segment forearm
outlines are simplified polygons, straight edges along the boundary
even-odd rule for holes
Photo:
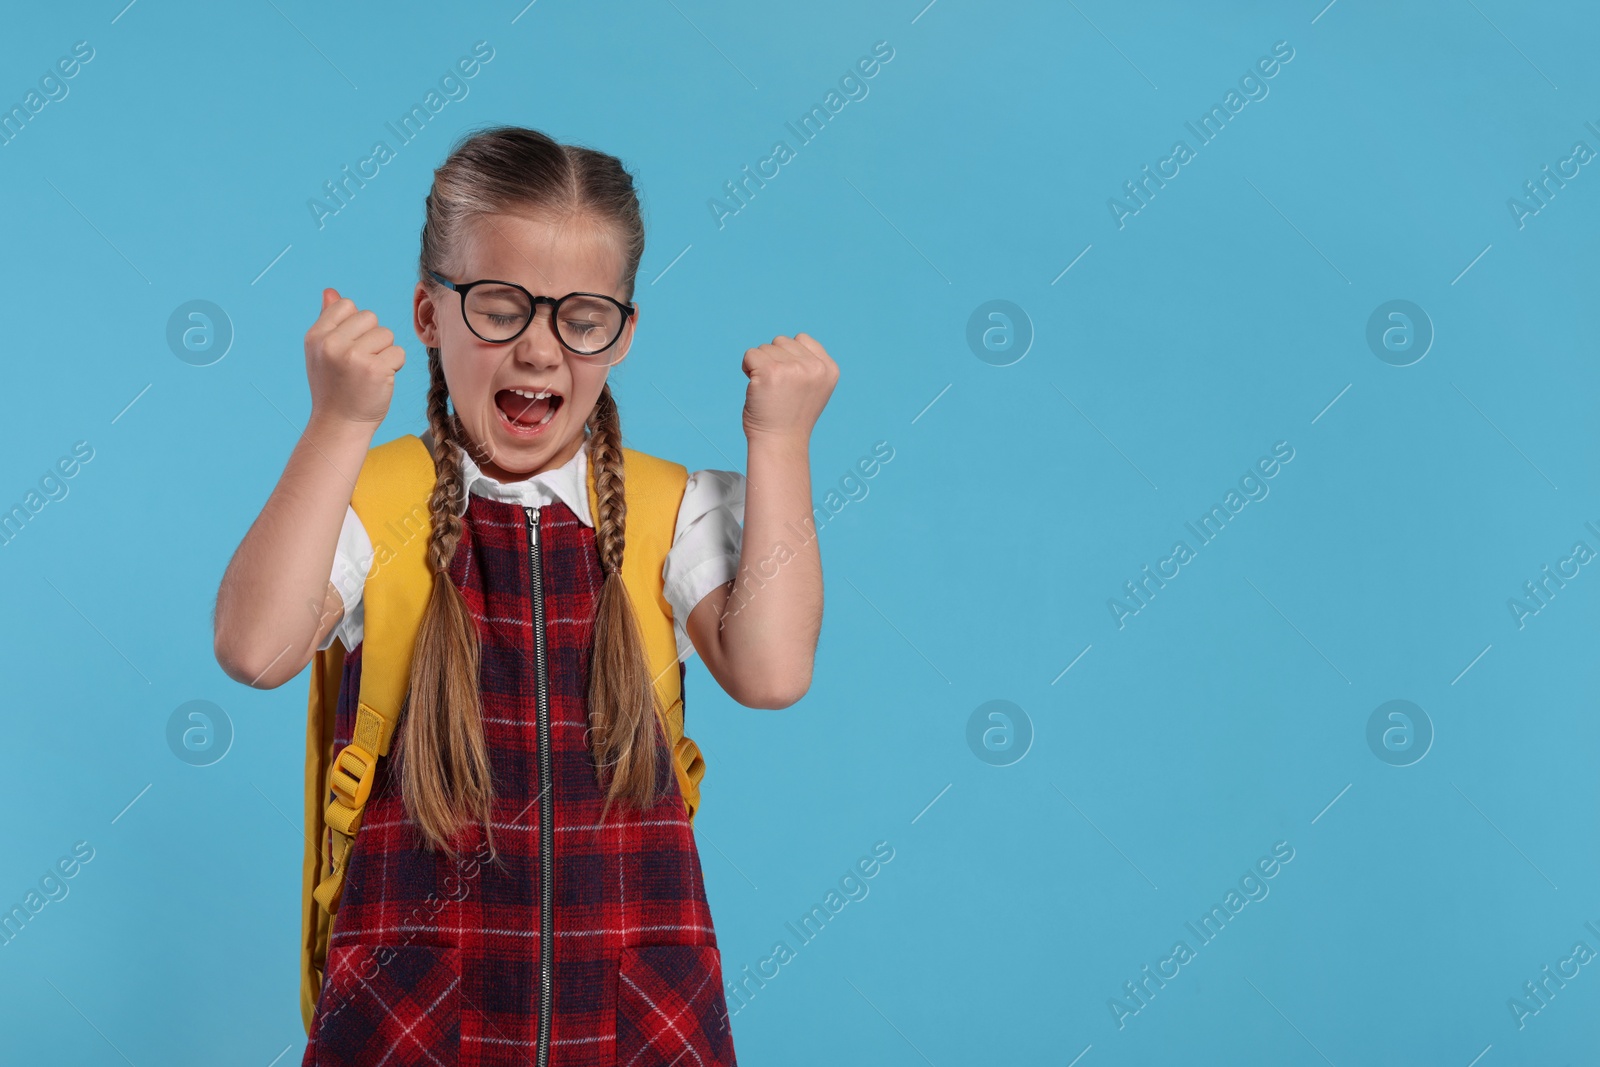
[[[215,617],[215,653],[220,666],[236,680],[262,688],[272,688],[297,675],[309,661],[324,618],[323,608],[341,524],[376,426],[324,419],[313,414],[269,499],[232,558],[219,588]]]
[[[719,627],[722,660],[728,665],[733,687],[752,698],[743,702],[765,707],[782,707],[797,701],[809,687],[822,617],[822,573],[812,506],[808,436],[754,437],[749,444],[741,556],[733,589],[725,604]]]

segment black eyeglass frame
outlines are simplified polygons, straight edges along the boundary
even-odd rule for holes
[[[629,321],[637,311],[636,305],[624,303],[604,294],[573,292],[559,298],[536,296],[517,283],[493,279],[483,279],[460,285],[450,281],[435,271],[429,269],[428,274],[441,284],[459,295],[463,321],[474,335],[490,344],[506,344],[515,340],[535,321],[539,304],[550,304],[552,309],[551,320],[552,330],[563,347],[579,356],[596,356],[608,350],[621,338]],[[466,295],[472,288],[485,284],[494,284],[516,289],[528,298],[531,310],[527,321],[510,338],[492,339],[484,337],[473,327],[465,308]],[[556,323],[561,304],[573,296],[594,297],[608,301],[620,309],[623,315],[622,325],[610,341],[599,349],[588,351],[576,349],[565,341]]]

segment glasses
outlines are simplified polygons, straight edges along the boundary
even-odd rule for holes
[[[560,298],[533,295],[516,283],[487,279],[459,285],[430,270],[429,274],[441,284],[460,295],[464,322],[477,337],[490,343],[507,343],[521,335],[532,321],[539,304],[549,304],[557,337],[565,348],[589,362],[614,363],[603,356],[620,337],[626,321],[636,313],[636,306],[619,302],[606,295],[574,292]]]

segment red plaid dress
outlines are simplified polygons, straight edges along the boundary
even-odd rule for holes
[[[405,759],[399,730],[389,756],[379,763],[330,934],[325,976],[302,1067],[539,1065],[541,980],[541,804],[533,567],[528,514],[521,505],[471,495],[450,574],[477,620],[482,652],[480,689],[497,798],[493,818],[499,863],[489,863],[481,825],[469,824],[455,838],[458,860],[421,849],[419,832],[402,807],[398,761]],[[553,965],[546,1063],[562,1067],[735,1067],[717,946],[696,845],[665,744],[658,751],[657,776],[669,788],[649,812],[615,802],[603,828],[598,823],[602,799],[585,735],[587,686],[595,606],[603,577],[592,530],[559,500],[538,509],[539,574],[543,589],[552,816]],[[336,719],[336,749],[350,741],[363,645],[347,655]]]

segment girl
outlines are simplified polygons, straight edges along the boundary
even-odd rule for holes
[[[426,447],[435,472],[426,545],[433,586],[416,640],[408,694],[389,756],[378,761],[329,937],[327,972],[309,1029],[304,1064],[734,1065],[718,952],[696,846],[657,714],[654,689],[621,573],[628,532],[620,425],[606,373],[629,352],[640,313],[632,298],[645,235],[632,178],[615,157],[503,126],[462,139],[436,173],[426,205],[413,324],[429,355]],[[748,487],[736,472],[697,471],[687,479],[662,574],[681,657],[693,651],[732,698],[749,707],[786,708],[808,689],[821,616],[821,574],[815,536],[788,546],[811,520],[808,437],[838,378],[837,365],[803,332],[745,352]],[[405,355],[373,315],[329,289],[305,343],[313,412],[276,488],[228,567],[216,602],[216,658],[231,678],[269,689],[295,676],[338,635],[345,647],[336,741],[348,744],[362,661],[361,589],[371,542],[349,502]],[[757,578],[755,561],[782,564]]]

